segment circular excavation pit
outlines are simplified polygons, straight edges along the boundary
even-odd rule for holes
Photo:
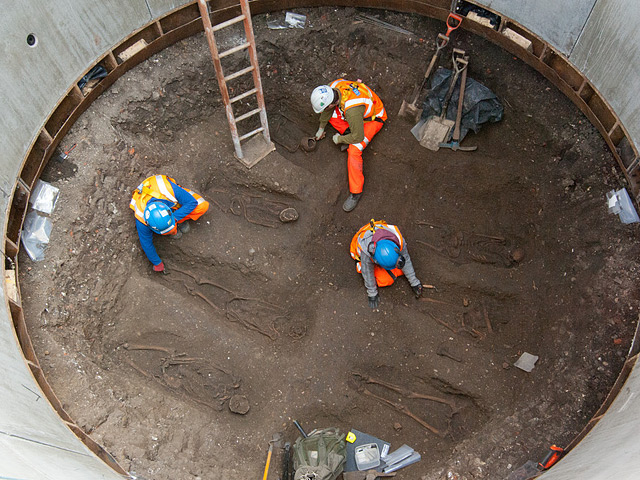
[[[415,15],[373,11],[385,21],[419,33],[419,39],[360,22],[354,8],[296,10],[308,17],[305,29],[268,29],[267,22],[277,14],[253,18],[269,121],[278,150],[249,170],[232,157],[233,148],[209,52],[202,33],[178,42],[126,73],[73,126],[61,146],[78,145],[68,159],[51,161],[41,177],[61,189],[45,261],[33,264],[21,253],[21,281],[25,314],[45,375],[72,418],[128,470],[144,478],[182,480],[201,478],[243,479],[261,474],[272,434],[281,430],[290,443],[296,439],[295,418],[307,429],[334,426],[366,432],[391,443],[392,450],[406,443],[422,454],[422,461],[398,473],[398,478],[440,479],[450,471],[464,478],[504,478],[525,460],[542,458],[550,444],[566,445],[579,433],[603,401],[622,366],[637,322],[637,293],[633,284],[638,255],[637,233],[606,212],[605,194],[623,181],[602,138],[576,107],[538,73],[492,43],[459,29],[452,41],[470,55],[468,75],[493,90],[505,105],[504,120],[467,136],[464,143],[478,146],[477,152],[430,151],[420,147],[409,131],[413,125],[395,115],[430,59],[442,22]],[[381,97],[390,118],[364,152],[365,193],[354,211],[346,214],[340,207],[347,194],[346,154],[330,141],[331,132],[309,153],[296,147],[318,128],[308,97],[314,87],[341,77],[362,80]],[[209,200],[211,209],[180,239],[154,238],[169,275],[155,274],[139,245],[129,201],[133,190],[147,175],[166,174]],[[354,233],[373,217],[397,225],[404,234],[418,278],[429,287],[417,301],[404,277],[380,291],[380,311],[372,311],[348,248]],[[512,366],[524,351],[540,357],[530,374]],[[271,475],[276,478],[280,463],[273,462]]]

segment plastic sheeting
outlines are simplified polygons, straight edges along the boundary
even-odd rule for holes
[[[54,211],[59,195],[59,189],[48,183],[40,180],[37,180],[36,184],[32,192],[29,200],[33,208],[34,209],[45,214],[49,215]]]
[[[479,82],[467,77],[464,96],[463,113],[461,121],[461,133],[460,142],[470,130],[477,134],[483,124],[489,122],[497,122],[502,119],[503,111],[503,105],[494,93]],[[437,116],[441,114],[445,96],[451,82],[452,70],[440,68],[430,78],[430,89],[423,105],[422,121],[431,116]],[[460,91],[460,78],[457,83],[450,100],[445,117],[453,121],[456,120],[459,95]]]
[[[40,261],[44,260],[44,251],[48,244],[52,228],[52,224],[48,217],[41,216],[35,211],[31,211],[26,217],[24,223],[21,238],[22,243],[29,257],[34,261]]]

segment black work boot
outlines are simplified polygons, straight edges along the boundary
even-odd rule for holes
[[[357,205],[361,196],[362,196],[362,193],[355,194],[351,193],[350,193],[348,197],[345,201],[343,205],[343,209],[345,212],[349,212],[353,210]]]
[[[180,232],[184,234],[188,233],[190,230],[190,225],[187,220],[183,222],[177,225],[177,227]]]

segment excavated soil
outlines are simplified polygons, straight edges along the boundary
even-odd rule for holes
[[[442,479],[449,471],[463,479],[501,479],[529,459],[540,460],[550,444],[565,445],[578,434],[606,396],[625,359],[637,321],[638,229],[607,213],[605,192],[625,184],[603,140],[578,109],[537,72],[485,40],[463,31],[455,32],[453,45],[470,53],[469,75],[494,91],[505,105],[504,119],[466,137],[463,144],[479,146],[477,152],[427,151],[410,134],[412,124],[396,116],[402,100],[420,79],[443,24],[423,17],[378,11],[365,12],[419,34],[412,37],[357,20],[357,10],[325,8],[297,11],[308,16],[306,29],[271,30],[266,21],[284,18],[284,13],[255,17],[254,24],[266,101],[277,151],[249,170],[236,160],[207,45],[201,34],[177,43],[127,73],[93,104],[63,140],[63,148],[79,144],[65,162],[51,161],[41,178],[61,189],[45,261],[34,263],[21,253],[20,276],[24,306],[34,344],[49,381],[72,418],[127,469],[142,478],[161,480],[256,478],[261,475],[271,434],[282,430],[290,443],[297,437],[293,418],[307,429],[330,426],[363,431],[392,443],[392,450],[407,443],[422,454],[422,461],[398,473],[398,478]],[[318,122],[307,101],[314,86],[342,77],[362,79],[378,93],[389,111],[389,121],[365,151],[365,193],[358,207],[349,215],[340,208],[347,193],[346,156],[327,138],[314,153],[292,152],[302,136],[314,133]],[[181,239],[155,238],[169,275],[155,274],[140,248],[129,203],[132,190],[144,177],[161,172],[204,195],[212,207]],[[405,278],[382,290],[380,311],[370,311],[363,285],[347,249],[354,232],[372,217],[398,225],[405,236],[419,279],[434,286],[416,301]],[[524,351],[540,357],[531,374],[512,366]],[[281,223],[279,213],[290,206],[300,212],[297,222]],[[269,478],[278,478],[279,449]],[[442,402],[416,398],[414,394],[439,397]],[[525,255],[518,263],[512,259],[516,248]],[[238,44],[232,35],[221,43]]]

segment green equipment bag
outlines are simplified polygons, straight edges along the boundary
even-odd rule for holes
[[[339,428],[327,428],[313,431],[305,438],[299,437],[293,446],[293,462],[295,473],[294,480],[335,480],[343,471],[346,460],[346,446],[345,435],[340,433]]]

